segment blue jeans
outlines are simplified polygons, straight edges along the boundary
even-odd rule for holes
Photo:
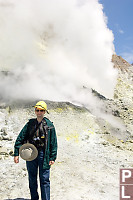
[[[38,170],[38,166],[39,168],[39,175],[41,191],[41,199],[44,200],[50,200],[50,182],[49,178],[50,170],[44,170],[43,167],[43,163],[44,155],[43,151],[39,151],[38,154],[37,158],[32,161],[26,161],[27,168],[28,172],[29,180],[29,185],[31,196],[31,200],[37,200],[39,199],[38,190],[37,178]]]

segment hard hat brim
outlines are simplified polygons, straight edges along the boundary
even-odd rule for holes
[[[41,106],[40,105],[38,106],[34,106],[34,107],[45,111],[49,114],[48,110],[47,110]]]

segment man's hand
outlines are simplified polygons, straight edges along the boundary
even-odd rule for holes
[[[49,165],[53,165],[54,163],[54,161],[49,161]]]
[[[19,163],[19,156],[15,156],[14,158],[14,162],[17,163]]]

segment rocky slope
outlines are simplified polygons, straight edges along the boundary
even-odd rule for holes
[[[123,119],[128,131],[130,132],[131,136],[133,136],[132,134],[133,126],[133,66],[126,62],[125,60],[118,56],[114,56],[113,58],[114,66],[118,68],[118,73],[119,71],[117,82],[114,93],[114,101],[118,108],[118,111],[121,118]]]
[[[133,75],[132,66],[130,65],[119,56],[114,55],[113,58],[114,66],[117,67],[119,72],[118,79],[114,94],[114,100],[107,99],[94,90],[91,91],[94,97],[98,101],[100,106],[97,112],[90,108],[87,108],[76,106],[68,102],[53,102],[47,101],[50,114],[46,116],[53,121],[56,128],[58,139],[58,157],[56,163],[51,169],[51,200],[68,200],[72,199],[77,200],[97,200],[101,199],[115,200],[119,198],[119,169],[125,167],[133,167],[132,158],[133,160],[133,146],[132,133],[133,129],[132,112],[132,104],[133,96],[132,79]],[[20,102],[4,103],[0,102],[0,165],[1,169],[0,196],[2,200],[11,199],[15,200],[20,199],[30,199],[28,187],[28,182],[27,173],[24,160],[20,159],[20,164],[13,164],[13,146],[18,133],[29,118],[35,117],[33,106],[36,102]]]

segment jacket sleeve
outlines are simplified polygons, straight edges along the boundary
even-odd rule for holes
[[[19,149],[24,143],[25,137],[26,139],[27,134],[28,122],[23,128],[19,134],[16,140],[14,147],[14,156],[19,156]]]
[[[57,138],[55,128],[54,127],[49,131],[51,132],[50,136],[51,134],[50,141],[50,159],[51,161],[55,161],[57,156]]]

